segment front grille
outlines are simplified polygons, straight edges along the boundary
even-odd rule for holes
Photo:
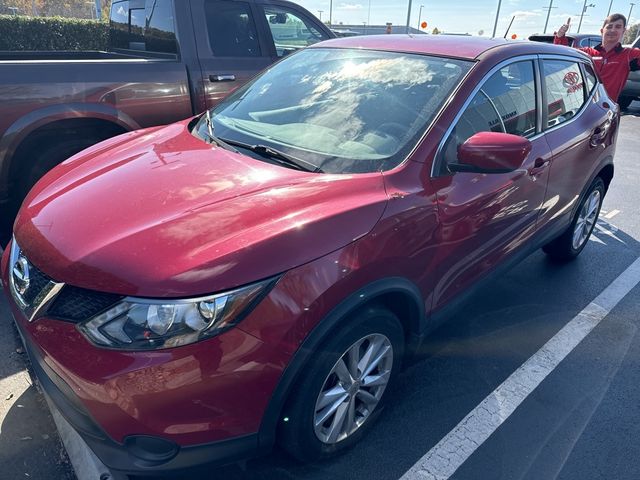
[[[116,303],[124,297],[120,295],[98,292],[84,289],[68,285],[65,285],[50,307],[48,308],[47,315],[58,319],[76,322],[87,320],[104,311]]]
[[[87,320],[104,311],[115,304],[124,297],[119,295],[88,290],[57,282],[49,277],[32,264],[13,239],[10,261],[11,274],[10,291],[16,302],[30,322],[44,315],[57,319],[74,322],[79,322]]]
[[[29,287],[22,297],[23,301],[28,305],[32,305],[36,299],[36,298],[52,280],[38,269],[30,262],[28,262],[30,275],[30,280]]]

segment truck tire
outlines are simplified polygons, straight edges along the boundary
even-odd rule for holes
[[[54,167],[68,158],[88,147],[100,141],[94,138],[67,138],[58,143],[52,143],[35,154],[32,160],[33,167],[26,172],[20,180],[19,187],[20,198],[23,199],[29,191],[41,177]]]

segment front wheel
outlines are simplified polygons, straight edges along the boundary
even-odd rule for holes
[[[586,245],[596,223],[604,197],[605,191],[605,186],[603,181],[600,177],[596,177],[582,201],[569,228],[559,237],[542,247],[543,251],[549,255],[554,260],[563,262],[572,260],[577,257]]]
[[[290,396],[280,420],[279,443],[289,454],[302,461],[311,461],[330,456],[344,450],[358,441],[382,410],[385,393],[398,372],[404,349],[404,337],[402,327],[396,316],[384,308],[368,306],[332,335],[305,370],[300,381]]]

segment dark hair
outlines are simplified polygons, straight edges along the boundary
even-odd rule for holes
[[[607,24],[615,22],[622,19],[624,28],[626,28],[627,24],[627,20],[625,16],[619,13],[614,13],[616,14],[612,14],[606,18],[604,22],[603,27],[604,28]]]

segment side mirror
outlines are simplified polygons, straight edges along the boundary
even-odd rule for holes
[[[520,168],[531,151],[532,147],[531,143],[528,139],[515,135],[496,132],[478,132],[458,147],[458,157],[459,163],[448,163],[449,170],[453,172],[495,173],[504,173],[511,172]]]
[[[269,17],[269,22],[272,24],[285,24],[287,20],[287,14],[285,13],[278,13]]]

